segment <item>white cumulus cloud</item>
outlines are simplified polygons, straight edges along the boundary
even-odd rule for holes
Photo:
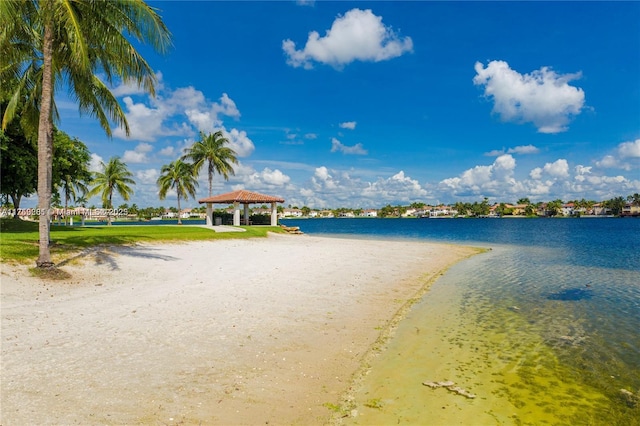
[[[144,163],[148,162],[147,154],[153,150],[153,148],[150,144],[146,143],[139,143],[134,150],[125,150],[122,160],[126,163]]]
[[[601,160],[596,162],[596,166],[603,168],[611,168],[616,167],[618,166],[618,162],[616,158],[614,156],[610,155],[605,155]]]
[[[246,132],[238,130],[234,128],[229,131],[223,128],[223,134],[229,141],[229,147],[233,149],[236,153],[238,157],[246,157],[250,155],[254,150],[255,146],[252,140],[248,137]]]
[[[640,168],[640,139],[636,139],[635,141],[631,141],[620,143],[612,154],[607,154],[600,160],[595,162],[595,165],[600,168],[620,168],[629,171],[633,169]]]
[[[559,159],[552,163],[546,163],[542,168],[538,167],[534,168],[530,173],[530,178],[538,180],[542,179],[545,174],[552,177],[557,178],[565,178],[569,176],[569,167],[568,163],[566,159]]]
[[[492,165],[479,165],[465,171],[458,176],[442,180],[439,184],[440,189],[448,191],[454,194],[463,196],[484,194],[491,195],[501,192],[511,193],[517,189],[516,182],[513,177],[514,170],[516,166],[516,160],[509,154],[503,154],[496,158]]]
[[[355,8],[336,18],[331,27],[322,38],[317,31],[310,31],[305,47],[297,51],[294,41],[288,39],[283,41],[282,47],[287,57],[287,64],[296,67],[313,68],[313,61],[333,66],[338,69],[356,60],[379,62],[400,56],[405,53],[413,51],[413,43],[410,37],[401,38],[391,28],[384,25],[381,17],[377,16],[370,10],[362,10]]]
[[[535,154],[539,153],[539,149],[536,147],[532,145],[526,145],[522,146],[517,146],[508,150],[507,153],[512,154]]]
[[[159,176],[159,171],[156,169],[147,169],[143,170],[135,171],[136,182],[147,185],[156,185],[157,180]]]
[[[559,75],[547,66],[528,74],[521,74],[511,68],[506,61],[492,61],[485,67],[481,62],[476,62],[475,67],[476,75],[473,80],[475,85],[484,86],[484,95],[494,100],[493,112],[497,114],[505,121],[520,123],[533,123],[540,133],[556,133],[566,131],[568,124],[572,117],[579,114],[584,106],[585,95],[582,89],[569,85],[571,81],[579,78],[581,73]]]
[[[168,157],[172,157],[177,156],[176,150],[175,147],[171,146],[169,146],[164,148],[159,151],[159,155]]]
[[[328,171],[327,167],[323,166],[320,167],[315,169],[315,171],[314,176],[324,181],[331,178]]]
[[[521,146],[517,146],[509,149],[505,151],[505,149],[499,150],[492,150],[484,155],[491,156],[499,156],[506,153],[509,154],[519,154],[523,155],[530,154],[535,154],[539,153],[539,149],[532,145],[525,145]]]
[[[423,200],[429,193],[422,187],[418,181],[405,175],[403,170],[388,178],[379,178],[376,182],[370,183],[362,190],[362,196],[371,199],[372,201],[379,200],[383,202],[385,201],[389,203],[399,200]]]
[[[341,128],[353,130],[356,128],[357,122],[355,121],[350,121],[348,122],[344,122],[339,124],[340,129]]]
[[[588,166],[577,165],[574,169],[575,170],[575,174],[574,179],[577,181],[581,182],[587,179],[587,175],[590,175],[592,172],[592,167]]]
[[[265,168],[260,172],[255,172],[251,174],[245,182],[249,187],[256,188],[261,188],[267,186],[283,186],[289,183],[291,179],[285,174],[281,171],[277,169],[273,170],[269,168]]]
[[[101,172],[103,169],[102,165],[104,161],[102,157],[99,155],[95,153],[91,153],[89,166],[89,170],[92,172]]]
[[[365,155],[368,153],[366,149],[364,149],[362,144],[358,143],[352,146],[347,146],[343,144],[336,138],[332,138],[332,145],[331,152],[341,152],[344,154],[361,155]]]
[[[566,159],[559,159],[552,163],[546,163],[543,170],[550,175],[556,177],[569,177],[569,167],[568,163]]]
[[[124,129],[119,127],[113,129],[114,136],[124,139],[129,139],[149,142],[156,141],[159,137],[172,136],[193,137],[200,131],[207,133],[223,128],[223,116],[238,119],[241,115],[234,101],[224,92],[217,102],[207,100],[205,94],[191,86],[170,90],[158,90],[158,95],[154,98],[148,97],[144,100],[134,100],[130,95],[123,98],[126,116],[131,133],[127,136]],[[238,147],[247,152],[247,144],[243,141]],[[124,94],[130,92],[123,86],[118,92]]]
[[[234,101],[230,99],[227,93],[223,93],[220,99],[220,103],[213,103],[212,108],[213,111],[216,115],[220,114],[234,118],[238,119],[241,115]]]
[[[640,158],[640,139],[636,139],[635,141],[631,142],[627,142],[621,143],[618,147],[618,152],[621,158],[625,159],[626,158]]]

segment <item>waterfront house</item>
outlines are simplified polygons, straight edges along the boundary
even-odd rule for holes
[[[592,214],[595,215],[608,215],[612,214],[610,209],[605,207],[602,203],[597,203],[593,205]]]
[[[282,217],[289,218],[303,217],[302,211],[299,209],[287,208],[283,210]]]
[[[640,205],[638,205],[631,203],[626,203],[621,212],[621,216],[640,216]]]
[[[361,217],[377,217],[377,210],[375,209],[364,209],[360,214]]]
[[[561,210],[561,214],[564,216],[570,216],[574,215],[575,209],[575,205],[573,202],[569,202],[562,205]]]
[[[347,211],[345,212],[341,212],[339,213],[339,217],[352,218],[356,217],[355,216],[355,214],[351,211]]]

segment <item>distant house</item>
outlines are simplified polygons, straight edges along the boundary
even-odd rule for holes
[[[602,203],[597,203],[593,205],[592,214],[595,215],[608,215],[612,214],[610,209],[605,207]]]
[[[539,216],[546,216],[547,214],[547,203],[542,203],[538,205],[536,209],[536,215]]]
[[[443,205],[438,205],[440,206],[433,207],[429,212],[429,217],[442,217],[453,216],[457,214],[459,212],[453,208],[449,206]]]
[[[400,216],[405,217],[416,216],[416,214],[417,210],[414,208],[410,208],[408,209]]]
[[[180,218],[183,219],[187,219],[193,217],[197,217],[199,216],[195,213],[192,213],[192,209],[190,208],[186,208],[180,211]]]
[[[565,203],[561,208],[561,214],[564,216],[570,216],[574,215],[575,209],[575,204],[572,202],[568,203]]]
[[[362,217],[377,217],[377,210],[375,209],[364,209],[360,215]]]
[[[254,208],[256,209],[252,209],[252,214],[255,215],[270,215],[271,213],[269,209],[259,208]]]
[[[640,205],[635,205],[632,203],[626,203],[621,212],[621,216],[640,216]]]
[[[301,210],[299,209],[294,209],[288,208],[283,210],[282,217],[302,217],[303,215]]]
[[[524,215],[526,214],[526,210],[528,206],[527,204],[515,204],[517,205],[510,206],[513,210],[513,215]]]

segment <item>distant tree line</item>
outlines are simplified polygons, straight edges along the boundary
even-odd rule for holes
[[[526,216],[537,216],[540,210],[544,210],[546,216],[558,216],[566,204],[572,203],[577,216],[582,211],[591,211],[597,205],[614,215],[619,216],[627,204],[640,206],[640,194],[636,193],[625,197],[620,196],[601,201],[581,199],[572,200],[565,202],[560,199],[544,202],[543,201],[532,203],[529,198],[521,198],[514,204],[503,202],[491,204],[486,196],[481,202],[458,202],[446,205],[439,205],[439,207],[447,207],[451,210],[455,210],[458,216],[473,217],[488,217],[493,207],[496,215],[501,216],[506,216],[514,214],[515,206]],[[429,208],[438,206],[429,206],[422,202],[414,202],[408,205],[393,205],[389,204],[376,210],[377,217],[401,217],[411,210],[424,211]],[[309,216],[312,211],[319,212],[329,210],[334,217],[349,216],[360,216],[365,211],[361,208],[313,209],[306,206],[300,207],[288,205],[290,209],[299,210],[303,216]]]

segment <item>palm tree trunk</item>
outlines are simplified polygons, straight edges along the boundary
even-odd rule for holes
[[[110,209],[112,209],[112,191],[114,190],[111,190],[110,194],[109,192],[109,202],[107,206],[107,217],[108,221],[107,225],[110,226],[111,226],[111,220]]]
[[[182,224],[181,217],[180,197],[180,196],[178,192],[177,196],[178,214],[178,224],[180,225]]]
[[[209,197],[212,197],[212,182],[214,171],[213,164],[210,160],[209,162],[208,167],[208,173],[209,193]]]
[[[38,140],[38,191],[39,227],[39,256],[36,262],[38,267],[44,268],[53,266],[51,259],[49,246],[50,240],[49,236],[50,226],[50,211],[52,192],[52,159],[53,155],[52,138],[52,125],[51,121],[52,111],[52,94],[53,87],[52,64],[53,34],[51,24],[47,23],[44,28],[43,51],[43,58],[42,97],[39,117]]]
[[[67,218],[68,207],[69,195],[66,189],[65,192],[65,202],[63,215],[64,215],[65,226],[69,225],[68,224],[68,216]]]

